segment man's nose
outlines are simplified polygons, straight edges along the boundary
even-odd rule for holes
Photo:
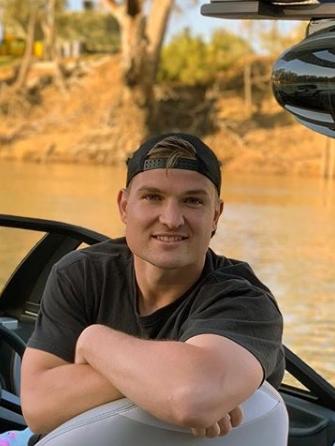
[[[179,204],[173,201],[168,201],[162,206],[160,216],[160,222],[166,226],[170,229],[174,228],[178,228],[184,224],[184,218],[182,210]]]

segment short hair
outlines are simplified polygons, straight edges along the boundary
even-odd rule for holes
[[[196,150],[192,144],[188,141],[174,136],[169,136],[156,143],[149,151],[147,155],[147,159],[167,159],[166,169],[173,168],[176,164],[179,158],[195,160],[197,159]]]
[[[167,168],[172,167],[178,169],[192,170],[204,175],[214,184],[219,195],[220,195],[221,183],[220,163],[214,152],[202,141],[196,136],[184,133],[170,133],[153,137],[144,142],[127,160],[127,173],[126,186],[128,186],[133,177],[139,173],[147,170]]]

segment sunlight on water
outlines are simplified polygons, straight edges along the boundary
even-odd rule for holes
[[[279,303],[285,318],[285,343],[335,385],[335,182],[322,182],[318,179],[247,176],[236,175],[225,176],[222,195],[225,201],[224,215],[211,245],[219,253],[249,262],[262,280],[271,288]],[[4,213],[58,220],[87,227],[113,237],[122,235],[123,227],[118,217],[116,202],[117,191],[124,185],[125,171],[123,167],[109,167],[0,163],[0,212]],[[0,228],[0,254],[1,258],[0,287],[19,260],[29,249],[36,238],[36,234]]]

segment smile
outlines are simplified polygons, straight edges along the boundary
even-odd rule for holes
[[[152,237],[157,240],[164,242],[172,243],[175,242],[179,242],[187,239],[187,237],[186,236],[176,235],[153,235]]]

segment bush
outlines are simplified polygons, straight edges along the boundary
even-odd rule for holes
[[[211,40],[207,43],[199,36],[192,35],[189,29],[186,29],[177,35],[163,48],[160,67],[158,77],[158,82],[174,82],[181,83],[188,86],[203,85],[209,85],[214,81],[218,73],[221,73],[230,69],[239,63],[241,58],[253,51],[244,39],[231,33],[224,31],[217,31],[213,33]]]
[[[189,30],[187,29],[172,39],[170,43],[164,47],[162,52],[160,68],[158,76],[159,81],[170,81],[179,82],[190,86],[200,84],[205,84],[209,81],[208,70],[205,62],[207,55],[207,49],[205,44],[201,37],[197,36],[192,36]]]
[[[57,30],[59,38],[66,40],[77,40],[81,41],[88,52],[114,52],[118,50],[120,46],[120,34],[118,25],[116,21],[111,15],[89,10],[84,12],[63,13],[57,20]]]

